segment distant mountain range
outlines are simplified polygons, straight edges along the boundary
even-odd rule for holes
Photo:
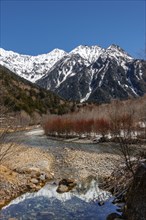
[[[62,97],[68,100],[73,100],[83,102],[87,101],[90,102],[96,102],[100,103],[104,102],[108,102],[113,99],[126,99],[130,97],[138,97],[146,93],[146,61],[133,58],[117,45],[111,45],[106,49],[96,46],[79,46],[69,53],[62,50],[56,49],[47,54],[35,56],[20,55],[11,51],[5,51],[4,49],[0,49],[0,64],[6,67],[18,75],[48,90],[50,90],[58,94]]]

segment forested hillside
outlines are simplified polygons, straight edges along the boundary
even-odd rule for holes
[[[0,102],[1,106],[8,108],[9,108],[9,111],[14,112],[19,112],[23,110],[24,111],[30,115],[31,115],[35,112],[39,114],[40,115],[49,113],[58,114],[62,114],[66,113],[71,110],[70,109],[71,104],[70,104],[53,93],[44,89],[40,88],[39,87],[16,75],[6,68],[1,66],[0,67],[0,86],[1,90],[0,95],[1,97]]]

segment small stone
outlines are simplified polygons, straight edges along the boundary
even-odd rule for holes
[[[64,193],[69,191],[69,188],[65,185],[59,185],[59,186],[56,191],[59,193]]]
[[[31,182],[34,184],[38,184],[39,182],[37,179],[33,178],[32,177]]]
[[[40,174],[40,169],[35,167],[32,167],[25,169],[25,173],[27,173],[31,175],[32,176],[39,176]]]
[[[45,183],[41,182],[38,184],[42,187],[45,185],[43,184]]]
[[[31,177],[34,178],[39,177],[40,176],[40,172],[35,171],[31,171]]]
[[[64,185],[69,186],[73,184],[74,184],[74,180],[72,179],[62,179],[59,183],[59,185]]]
[[[39,186],[35,186],[35,190],[38,191],[41,189],[41,186],[37,185]]]
[[[32,183],[28,184],[26,186],[28,190],[29,190],[33,189],[36,185]]]
[[[45,181],[46,177],[46,174],[44,173],[42,174],[41,174],[39,178],[40,180]]]
[[[5,204],[5,200],[1,200],[0,203],[0,207],[4,206]]]
[[[54,173],[52,172],[50,172],[51,176],[54,176]]]
[[[103,206],[105,204],[103,203],[105,202],[102,201],[98,202],[99,207],[100,206]]]

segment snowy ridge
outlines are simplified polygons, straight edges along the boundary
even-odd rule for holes
[[[125,52],[119,47],[115,45],[112,45],[106,49],[104,49],[96,45],[94,46],[86,46],[80,45],[74,49],[69,53],[59,49],[55,49],[50,52],[46,54],[38,55],[36,56],[24,55],[11,51],[7,51],[1,48],[0,49],[0,65],[4,66],[20,76],[32,82],[35,82],[46,75],[57,62],[67,55],[70,56],[79,54],[84,60],[84,65],[88,66],[96,61],[100,56],[103,58],[108,56],[112,57],[119,61],[119,57],[127,60],[128,59],[133,59]],[[72,73],[73,72],[67,73],[64,72],[65,77]],[[66,77],[65,79],[61,82],[65,81]]]
[[[137,97],[142,95],[146,91],[144,79],[145,67],[144,63],[140,60],[135,60],[121,48],[115,45],[112,45],[106,49],[103,49],[97,46],[87,47],[89,46],[80,46],[71,51],[68,55],[57,62],[57,65],[54,65],[47,75],[38,81],[37,80],[37,84],[44,88],[49,89],[55,92],[64,98],[70,100],[77,100],[81,102],[89,101],[104,102],[117,98],[126,99],[129,97]],[[141,81],[139,84],[139,80]]]
[[[49,53],[36,56],[23,55],[16,53],[12,51],[7,51],[1,48],[0,49],[0,65],[7,67],[9,69],[20,76],[32,82],[34,82],[44,76],[59,59],[66,55],[66,52],[62,50],[56,49],[55,49]]]
[[[4,49],[0,49],[0,64],[6,67],[23,78],[35,83],[44,88],[55,92],[67,100],[76,100],[82,102],[88,101],[99,102],[108,102],[113,99],[126,99],[129,97],[137,97],[146,93],[146,81],[145,83],[146,66],[145,61],[133,59],[131,56],[118,46],[114,44],[105,49],[98,46],[97,45],[93,46],[80,45],[68,53],[59,49],[55,49],[49,53],[37,56],[21,55],[12,51],[5,51]]]
[[[133,58],[121,48],[118,46],[113,44],[106,49],[106,53],[110,56],[116,59],[117,60],[119,59],[121,61],[125,60],[123,61],[128,61],[133,60]]]
[[[70,52],[70,54],[78,54],[83,58],[89,61],[89,63],[92,63],[96,61],[101,54],[105,52],[105,49],[100,48],[102,47],[96,46],[84,46],[80,45]]]

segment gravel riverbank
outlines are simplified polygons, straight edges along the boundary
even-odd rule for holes
[[[11,150],[11,153],[4,159],[6,160],[1,161],[0,168],[0,207],[1,207],[8,203],[9,201],[23,193],[29,191],[36,191],[40,189],[45,183],[47,181],[48,181],[53,178],[53,174],[51,172],[51,167],[53,163],[54,157],[53,159],[53,155],[47,153],[42,150],[28,147],[21,145],[19,145],[19,146],[15,144]]]
[[[27,191],[36,191],[40,189],[46,182],[53,179],[58,183],[61,179],[66,178],[72,178],[77,181],[82,179],[91,175],[98,177],[100,180],[110,175],[117,165],[121,160],[119,156],[111,153],[100,153],[92,151],[90,152],[74,148],[70,148],[64,147],[60,149],[59,147],[45,149],[29,147],[21,145],[13,145],[13,153],[1,164],[0,171],[0,206],[2,207],[12,199]]]

